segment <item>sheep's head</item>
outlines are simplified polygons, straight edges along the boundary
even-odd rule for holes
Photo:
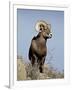
[[[44,38],[51,38],[52,36],[51,28],[51,24],[47,24],[45,21],[41,20],[37,22],[35,27],[36,29],[36,31],[41,32]]]

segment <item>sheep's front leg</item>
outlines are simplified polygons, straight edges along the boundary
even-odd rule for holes
[[[38,63],[39,67],[40,73],[43,73],[44,66],[45,58],[44,56],[41,60],[40,59]]]

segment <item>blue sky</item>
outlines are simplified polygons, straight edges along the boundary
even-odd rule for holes
[[[44,20],[49,23],[51,24],[52,34],[53,32],[53,37],[51,39],[47,40],[48,53],[46,57],[46,63],[50,63],[52,64],[54,68],[56,68],[61,71],[62,70],[64,69],[64,11],[47,10],[33,10],[29,9],[31,10],[27,9],[28,10],[24,9],[17,9],[17,54],[21,56],[26,60],[24,61],[29,61],[28,58],[28,53],[32,37],[37,35],[39,33],[35,31],[35,23],[39,20]]]

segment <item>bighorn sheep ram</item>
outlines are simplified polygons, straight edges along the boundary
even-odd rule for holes
[[[36,23],[36,27],[35,27],[38,32],[39,32],[37,36],[34,36],[31,42],[31,44],[29,50],[29,59],[31,62],[31,63],[33,67],[36,61],[37,63],[37,64],[39,68],[40,73],[43,73],[43,68],[45,60],[47,53],[47,48],[46,43],[48,38],[49,40],[52,36],[51,27],[50,29],[51,25],[46,23],[45,21],[41,20]]]

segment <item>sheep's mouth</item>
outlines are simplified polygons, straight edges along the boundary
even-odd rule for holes
[[[52,38],[52,33],[48,34],[46,36],[48,39]]]

